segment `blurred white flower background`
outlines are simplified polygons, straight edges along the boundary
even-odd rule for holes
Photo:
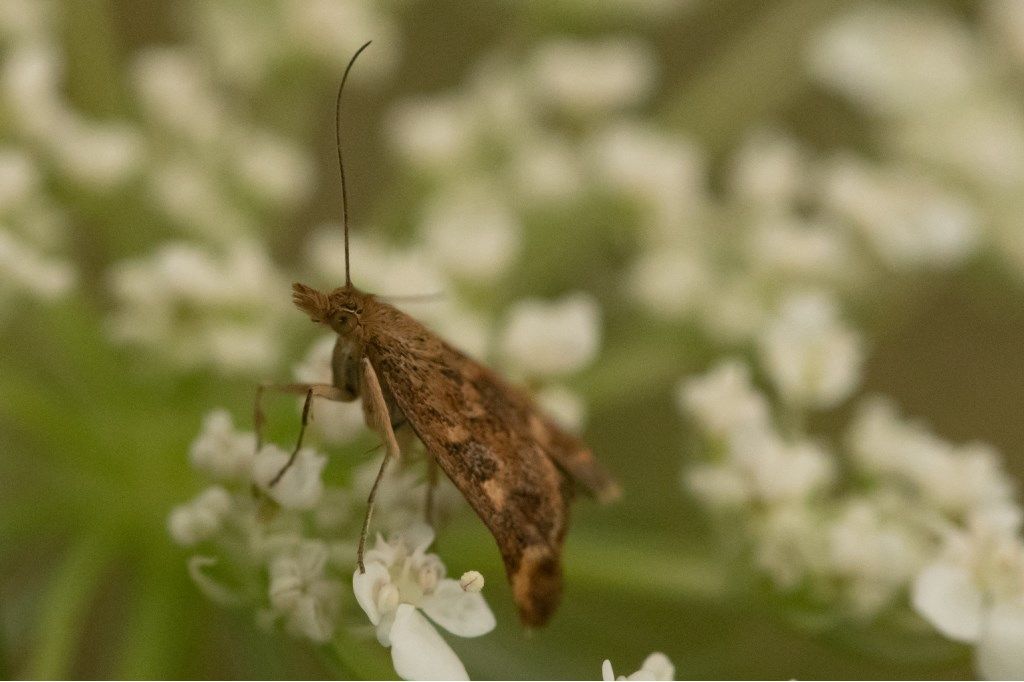
[[[0,501],[0,675],[10,678],[597,678],[1024,678],[1024,371],[1024,3],[1008,0],[908,2],[775,0],[428,3],[421,0],[297,0],[201,2],[3,0],[0,4]],[[431,469],[411,438],[382,481],[362,573],[354,571],[360,523],[381,459],[358,404],[315,403],[308,439],[278,486],[267,485],[294,447],[301,403],[269,394],[266,442],[258,443],[250,422],[258,382],[329,381],[332,341],[289,303],[292,280],[330,289],[345,280],[334,132],[334,91],[347,60],[366,39],[375,41],[355,67],[342,107],[354,283],[389,300],[531,391],[555,420],[583,436],[624,487],[623,500],[609,507],[578,499],[565,551],[566,596],[551,626],[529,634],[518,625],[494,542],[451,484],[442,480],[425,513]]]

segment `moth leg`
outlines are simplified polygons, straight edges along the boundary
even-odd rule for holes
[[[362,392],[364,412],[368,426],[382,436],[385,448],[384,458],[368,497],[367,508],[358,543],[357,554],[357,563],[360,573],[365,573],[363,558],[366,538],[368,534],[376,494],[386,469],[392,457],[398,457],[401,453],[391,424],[391,420],[386,401],[377,376],[368,358],[363,357]]]
[[[438,465],[435,459],[427,453],[427,479],[425,505],[424,516],[427,524],[431,524],[433,512],[435,493],[438,482]]]
[[[272,488],[293,464],[300,449],[306,428],[310,419],[312,398],[316,396],[336,401],[345,401],[345,396],[342,390],[330,384],[304,384],[300,383],[286,384],[261,383],[257,388],[253,416],[254,429],[256,434],[256,451],[259,452],[263,445],[262,430],[266,420],[262,407],[262,399],[265,391],[302,395],[306,396],[303,407],[300,429],[295,447],[286,463],[268,484]]]

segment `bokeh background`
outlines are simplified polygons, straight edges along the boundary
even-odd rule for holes
[[[882,394],[949,442],[985,441],[995,447],[1007,482],[1024,476],[1024,212],[1024,13],[1014,1],[898,3],[787,0],[490,2],[276,0],[272,2],[0,2],[0,675],[9,678],[319,678],[392,675],[387,652],[365,636],[343,653],[258,625],[252,608],[225,609],[204,597],[185,570],[190,553],[168,535],[168,514],[205,485],[187,457],[205,415],[222,406],[245,429],[257,380],[290,379],[319,335],[290,304],[288,283],[297,277],[324,288],[341,283],[333,99],[342,68],[359,43],[375,40],[356,66],[345,98],[342,129],[354,237],[353,280],[383,294],[443,294],[406,307],[451,338],[544,392],[620,480],[626,495],[609,508],[579,499],[567,545],[565,602],[549,628],[526,634],[516,621],[498,555],[482,524],[467,510],[456,511],[436,546],[454,576],[470,568],[482,571],[499,627],[482,639],[450,641],[475,678],[595,678],[605,657],[627,674],[652,650],[668,654],[680,678],[968,678],[976,675],[971,646],[949,642],[912,612],[903,588],[868,616],[852,615],[833,598],[781,587],[752,559],[744,522],[714,512],[684,484],[684,471],[707,454],[696,430],[676,405],[679,382],[729,356],[749,361],[757,383],[770,388],[770,370],[758,370],[758,330],[792,291],[825,290],[859,337],[863,363],[843,395]],[[330,444],[326,480],[345,482],[374,441],[359,431]],[[817,439],[840,443],[855,407],[838,399],[803,416]],[[565,300],[583,302],[580,327],[547,332],[522,306]],[[294,404],[273,401],[270,435],[287,447],[295,433]],[[529,365],[546,347],[570,357],[562,368]],[[346,593],[344,628],[366,622]]]

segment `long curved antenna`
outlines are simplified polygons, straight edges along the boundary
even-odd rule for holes
[[[341,184],[345,255],[346,286],[351,286],[349,250],[349,229],[348,206],[344,168],[342,156],[341,133],[341,103],[342,93],[349,73],[359,55],[370,45],[372,41],[366,41],[353,55],[346,67],[338,91],[336,105],[336,140]]]

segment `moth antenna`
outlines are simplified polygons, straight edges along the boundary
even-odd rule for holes
[[[349,229],[348,206],[341,142],[341,103],[342,93],[349,73],[359,55],[370,45],[372,41],[368,41],[357,49],[346,66],[338,91],[336,103],[336,142],[341,184],[345,256],[346,286],[351,286],[349,250]]]

